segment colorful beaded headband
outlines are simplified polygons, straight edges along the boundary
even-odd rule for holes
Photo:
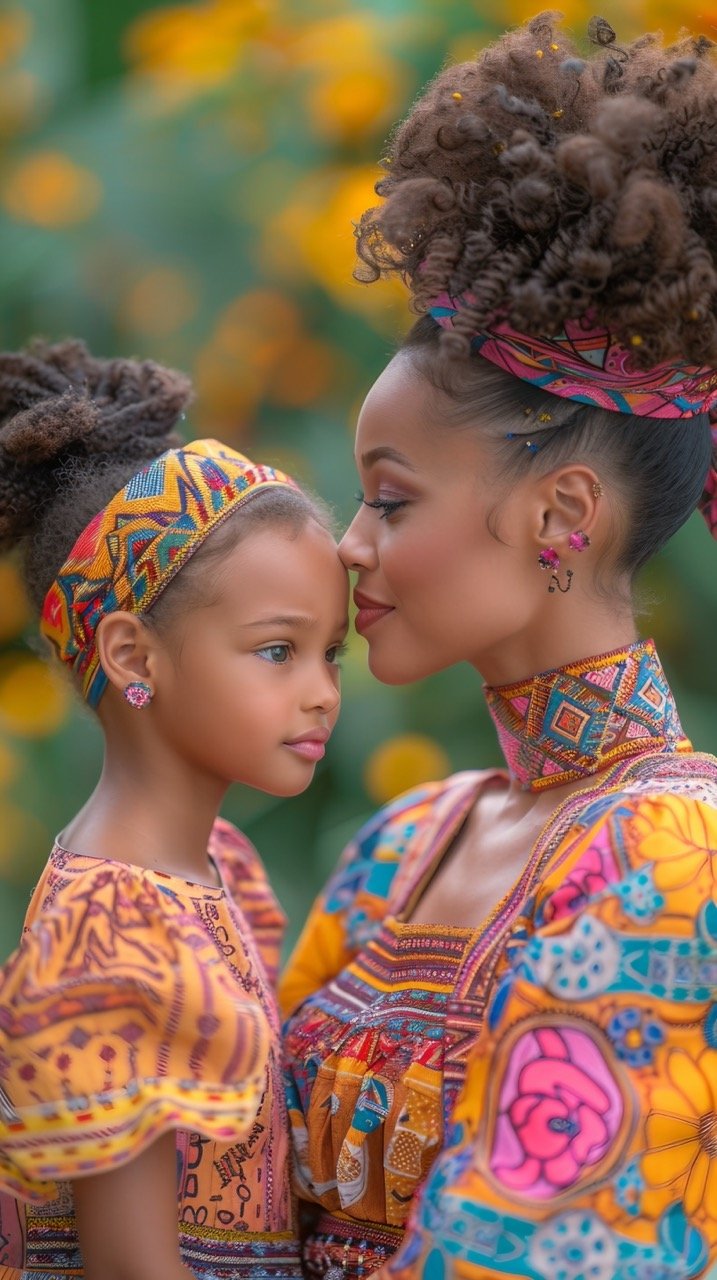
[[[90,705],[96,708],[108,681],[100,665],[95,638],[103,616],[121,610],[136,614],[146,613],[176,574],[210,534],[243,500],[269,487],[298,487],[289,476],[268,466],[253,463],[243,455],[214,440],[200,440],[164,453],[137,473],[81,533],[46,596],[40,622],[40,632],[51,641],[59,657],[80,678],[84,697]]]

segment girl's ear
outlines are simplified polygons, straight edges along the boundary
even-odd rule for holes
[[[97,645],[101,666],[110,683],[122,693],[129,684],[138,681],[146,682],[154,690],[153,678],[156,673],[156,660],[158,644],[156,633],[138,616],[126,612],[119,611],[106,615],[100,622],[97,633]]]

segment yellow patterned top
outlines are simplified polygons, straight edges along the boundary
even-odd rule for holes
[[[128,864],[75,854],[56,844],[31,902],[21,943],[0,974],[0,1189],[0,1265],[32,1267],[53,1275],[81,1274],[72,1207],[71,1180],[125,1164],[165,1130],[177,1130],[180,1230],[185,1261],[197,1275],[241,1263],[249,1243],[281,1252],[291,1275],[297,1249],[290,1235],[286,1121],[275,1050],[277,1030],[273,988],[284,921],[257,855],[244,836],[220,819],[215,826],[209,848],[223,887],[209,887]]]

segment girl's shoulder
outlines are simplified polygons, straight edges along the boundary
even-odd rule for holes
[[[166,1129],[187,1128],[226,1142],[243,1137],[264,1087],[271,1032],[264,1010],[254,993],[258,969],[251,949],[243,944],[224,888],[206,886],[118,861],[76,855],[55,845],[34,896],[20,944],[0,971],[0,1188],[32,1200],[52,1199],[54,1181],[126,1161]]]
[[[209,844],[209,852],[217,866],[226,890],[241,911],[257,946],[268,977],[273,986],[276,982],[287,919],[274,893],[261,857],[250,839],[229,821],[220,817],[215,821]]]
[[[259,854],[249,837],[228,820],[220,817],[216,819],[209,839],[209,853],[219,869],[224,883],[231,892],[268,890],[269,883],[265,867]]]

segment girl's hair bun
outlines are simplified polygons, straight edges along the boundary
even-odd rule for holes
[[[193,393],[188,376],[150,361],[95,358],[82,341],[71,339],[52,344],[37,339],[22,351],[0,353],[0,551],[21,542],[32,543],[39,558],[59,564],[83,526],[136,471],[169,448],[181,443],[175,427]],[[32,573],[30,584],[32,596],[37,599],[46,585],[45,574]]]
[[[33,465],[49,461],[67,452],[71,446],[85,441],[96,428],[100,415],[99,407],[84,394],[79,394],[73,389],[59,396],[49,397],[16,414],[0,428],[0,447],[7,457],[12,458],[17,465]]]

